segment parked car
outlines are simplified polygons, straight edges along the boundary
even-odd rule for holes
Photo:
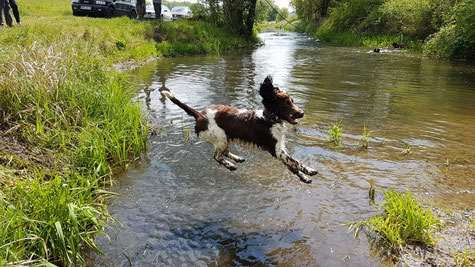
[[[131,18],[137,18],[136,4],[136,0],[72,0],[72,10],[74,16],[98,16],[105,17],[109,18],[117,16],[128,16]]]
[[[146,11],[144,17],[146,19],[155,19],[156,17],[154,8],[152,0],[147,0],[146,3]],[[172,19],[172,14],[170,10],[167,6],[161,5],[161,16],[163,21],[171,21]]]
[[[172,14],[171,10],[167,7],[163,5],[161,7],[161,12],[162,20],[165,21],[172,21]]]
[[[179,19],[182,18],[187,18],[192,17],[192,14],[191,9],[187,6],[175,6],[177,7],[173,7],[171,11],[173,20]]]

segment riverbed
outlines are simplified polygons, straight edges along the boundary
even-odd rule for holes
[[[430,59],[402,50],[384,50],[380,53],[372,53],[369,49],[339,47],[323,45],[306,36],[293,33],[264,33],[259,35],[266,45],[259,48],[228,52],[223,55],[164,58],[132,72],[139,89],[137,95],[150,119],[156,124],[155,135],[151,136],[147,153],[124,173],[115,177],[111,190],[121,195],[110,200],[109,211],[121,224],[107,231],[110,241],[103,237],[98,237],[98,246],[108,257],[92,256],[88,263],[97,266],[160,266],[228,266],[232,265],[331,266],[377,266],[389,263],[372,249],[366,236],[355,237],[344,223],[373,216],[380,211],[368,198],[369,182],[372,178],[377,189],[409,190],[422,201],[436,203],[444,208],[475,209],[475,68],[462,62],[452,62]],[[233,146],[231,151],[246,158],[232,173],[212,159],[213,147],[193,134],[194,120],[159,93],[169,89],[178,99],[199,110],[211,104],[223,104],[241,108],[262,108],[258,87],[268,74],[273,75],[274,85],[289,92],[297,105],[306,112],[298,126],[288,126],[287,147],[290,154],[319,171],[312,184],[304,184],[267,152]],[[341,120],[344,145],[337,147],[330,145],[328,128]],[[369,133],[369,148],[363,149],[361,141],[364,125]],[[383,200],[382,192],[376,191],[376,203]]]

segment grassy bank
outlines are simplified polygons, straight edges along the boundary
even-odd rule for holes
[[[112,67],[116,63],[129,64],[140,63],[157,56],[171,56],[201,53],[211,53],[251,44],[256,40],[245,40],[234,36],[226,29],[218,28],[204,22],[187,22],[162,23],[131,20],[127,18],[102,19],[98,18],[73,17],[69,0],[25,0],[19,2],[23,27],[0,28],[0,241],[0,264],[30,264],[40,262],[51,262],[58,265],[69,265],[82,261],[81,252],[85,247],[97,250],[94,244],[94,235],[102,232],[108,220],[112,220],[103,204],[104,198],[111,194],[103,189],[113,173],[125,170],[129,162],[139,157],[147,145],[147,125],[140,104],[134,100],[134,86],[130,84],[127,75],[116,72]]]

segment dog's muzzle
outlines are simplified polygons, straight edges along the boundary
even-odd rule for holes
[[[300,110],[294,113],[289,117],[288,122],[291,124],[298,124],[298,119],[302,118],[304,116],[304,112]]]

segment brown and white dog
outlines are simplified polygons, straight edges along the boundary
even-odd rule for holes
[[[263,99],[264,110],[244,110],[222,105],[211,105],[207,107],[201,112],[195,110],[178,100],[168,91],[163,92],[170,100],[184,110],[188,115],[193,116],[196,120],[195,131],[199,137],[211,143],[215,147],[214,159],[222,165],[232,171],[236,169],[235,165],[223,157],[234,160],[236,162],[243,162],[244,158],[240,157],[229,152],[229,146],[230,142],[235,141],[249,143],[267,151],[273,156],[280,160],[287,166],[290,171],[298,176],[302,182],[311,183],[312,181],[303,174],[312,176],[317,174],[317,171],[302,164],[287,153],[284,145],[285,139],[285,122],[292,124],[297,124],[299,119],[304,116],[304,112],[295,106],[292,99],[287,92],[282,91],[278,88],[273,86],[272,77],[268,76],[260,86],[260,94]]]

